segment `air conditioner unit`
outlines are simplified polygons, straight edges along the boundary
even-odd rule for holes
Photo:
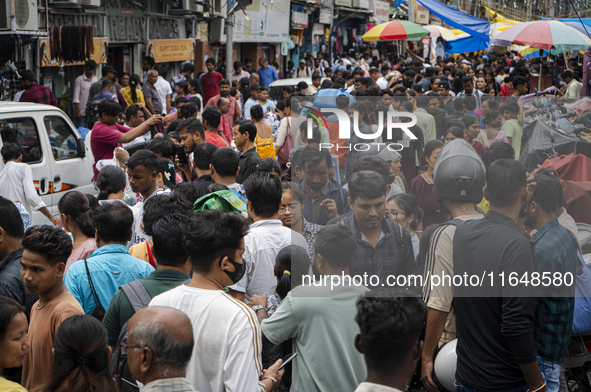
[[[222,18],[226,18],[227,14],[227,3],[226,1],[218,0],[210,0],[212,5],[210,9],[211,11],[211,16],[213,17]]]
[[[13,25],[12,22],[14,19],[14,28],[18,31],[35,31],[39,29],[38,21],[37,0],[4,0],[0,0],[0,30],[12,30]],[[11,3],[14,1],[14,11],[12,10]]]
[[[201,1],[193,0],[179,0],[179,5],[170,7],[169,12],[171,14],[181,15],[186,14],[203,14],[203,5]]]
[[[225,19],[217,18],[215,19],[211,19],[210,24],[210,42],[222,43],[226,41],[227,37],[225,33]]]
[[[63,8],[95,8],[101,6],[101,0],[49,0],[49,3],[51,6]]]
[[[353,0],[353,8],[368,9],[369,9],[369,0]]]

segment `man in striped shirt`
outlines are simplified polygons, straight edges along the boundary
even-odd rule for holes
[[[155,297],[149,306],[162,306],[175,308],[187,314],[192,324],[195,341],[193,352],[187,368],[186,377],[195,389],[201,392],[269,392],[278,385],[284,370],[279,370],[280,360],[270,367],[260,380],[260,375],[262,371],[261,354],[262,345],[260,328],[255,313],[245,303],[234,298],[225,292],[224,288],[238,282],[244,274],[245,266],[242,260],[244,249],[244,237],[249,228],[246,219],[239,215],[219,210],[204,210],[196,213],[191,219],[184,241],[193,268],[192,279],[188,285],[178,287]]]

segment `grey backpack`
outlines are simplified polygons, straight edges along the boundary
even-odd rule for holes
[[[131,375],[127,362],[127,355],[121,353],[121,344],[127,344],[128,322],[126,322],[122,328],[117,341],[111,360],[110,368],[121,392],[139,392],[139,387]],[[135,312],[147,307],[152,299],[140,280],[135,280],[120,287],[130,302]]]

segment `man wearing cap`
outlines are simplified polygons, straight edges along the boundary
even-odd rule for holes
[[[52,105],[57,106],[55,98],[51,91],[47,87],[38,85],[35,81],[35,78],[32,72],[28,70],[26,70],[21,73],[21,82],[22,86],[26,89],[20,98],[20,102],[29,102]]]
[[[250,116],[250,111],[253,106],[258,105],[258,100],[261,87],[262,86],[258,83],[252,83],[250,87],[251,92],[251,96],[250,97],[246,102],[244,106],[244,118],[249,120]]]
[[[88,97],[93,97],[97,95],[101,90],[103,81],[107,79],[111,81],[117,73],[112,66],[108,65],[103,65],[101,73],[102,75],[101,79],[92,84],[88,93]],[[91,99],[88,99],[86,105],[86,110],[85,110],[87,118],[92,117],[91,104]]]
[[[312,73],[311,69],[308,67],[306,67],[306,63],[305,59],[301,58],[299,64],[299,68],[296,69],[295,77],[298,78],[306,78],[311,77]]]
[[[75,122],[77,127],[87,128],[86,120],[87,122],[86,111],[83,116],[80,108],[85,108],[88,101],[90,89],[93,83],[97,82],[97,78],[94,74],[96,67],[96,62],[93,60],[88,60],[85,64],[85,73],[76,78],[74,91],[73,102],[75,109]]]

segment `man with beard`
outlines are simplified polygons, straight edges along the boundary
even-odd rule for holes
[[[237,102],[235,98],[230,95],[231,86],[229,81],[226,79],[219,81],[219,94],[211,98],[207,102],[206,107],[209,106],[217,107],[218,102],[220,98],[225,98],[230,100],[230,108],[228,112],[224,115],[228,123],[228,124],[232,124],[239,119],[240,114],[241,116],[241,111]]]
[[[304,191],[304,203],[303,216],[310,222],[325,226],[329,220],[351,211],[351,209],[347,203],[348,191],[342,188],[337,181],[329,177],[329,171],[333,166],[330,154],[327,149],[320,149],[318,144],[310,144],[303,149],[300,161],[300,165],[304,171],[305,177],[301,184]]]
[[[353,211],[352,215],[340,222],[340,224],[347,225],[354,234],[357,244],[350,271],[352,275],[364,276],[364,274],[378,276],[384,285],[388,276],[415,273],[416,266],[410,234],[397,223],[389,219],[385,219],[386,199],[388,188],[382,176],[373,171],[361,171],[352,175],[348,183],[349,191],[348,204]]]

